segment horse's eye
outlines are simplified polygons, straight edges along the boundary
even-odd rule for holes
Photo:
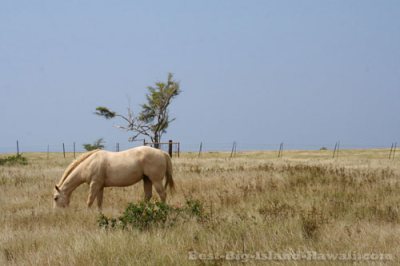
[[[58,196],[55,196],[54,199],[56,202],[58,200]]]

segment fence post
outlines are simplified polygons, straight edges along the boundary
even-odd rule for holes
[[[335,156],[337,148],[338,143],[336,141],[334,149],[333,156],[332,158],[335,158]]]
[[[392,142],[389,154],[389,161],[391,159],[394,146],[394,142],[393,144]]]
[[[178,147],[177,146],[178,152],[177,150],[178,153],[178,159],[180,156],[180,142],[177,143]]]
[[[169,140],[168,147],[168,152],[171,158],[172,158],[173,145],[173,141],[171,140]]]
[[[116,152],[119,152],[120,151],[120,147],[118,141],[116,144]]]
[[[198,156],[199,158],[202,152],[202,141],[200,144]]]
[[[236,152],[236,143],[234,140],[231,153],[230,158],[232,158]]]
[[[74,160],[76,157],[76,151],[75,142],[73,142],[73,152]]]
[[[146,141],[147,140],[143,139],[143,146],[146,146]]]
[[[284,142],[280,143],[279,151],[278,154],[278,158],[282,157],[283,155],[283,143]]]
[[[17,155],[18,157],[20,153],[19,148],[19,142],[17,139],[16,143],[17,147]]]
[[[65,152],[65,147],[64,143],[62,143],[63,149],[63,153],[64,159],[66,157]]]
[[[393,161],[395,158],[395,154],[397,146],[397,141],[394,145],[393,156]]]

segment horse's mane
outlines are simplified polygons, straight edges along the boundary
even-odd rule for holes
[[[81,163],[86,159],[96,152],[100,151],[100,149],[96,149],[85,153],[80,156],[70,164],[64,172],[64,173],[61,179],[58,184],[58,186],[61,186],[72,171]]]

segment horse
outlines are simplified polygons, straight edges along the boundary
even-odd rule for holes
[[[71,193],[80,185],[84,183],[89,184],[89,194],[87,200],[87,205],[90,209],[96,197],[99,210],[102,208],[103,198],[103,192],[105,187],[123,187],[133,185],[142,180],[144,185],[145,201],[149,201],[152,196],[152,186],[154,186],[162,202],[166,202],[166,190],[168,186],[172,191],[174,188],[174,181],[172,177],[172,164],[170,155],[161,150],[146,146],[142,146],[119,152],[111,152],[97,149],[83,154],[70,164],[66,169],[57,185],[56,184],[53,197],[54,203],[54,208],[59,207],[69,207]],[[163,186],[164,176],[166,180]]]

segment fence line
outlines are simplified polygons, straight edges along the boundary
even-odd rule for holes
[[[15,145],[5,146],[0,146],[0,154],[5,153],[15,153],[19,150],[19,153],[30,152],[41,152],[45,153],[50,152],[61,152],[65,149],[65,153],[74,152],[78,153],[87,151],[83,148],[83,144],[79,144],[79,142],[73,142],[69,143],[65,142],[61,142],[58,144],[43,144],[25,145],[23,142],[19,141],[19,148]],[[105,145],[105,150],[116,151],[116,145],[118,145],[122,151],[131,148],[136,147],[142,145],[139,143],[128,143],[119,142],[115,143],[109,143],[109,145]],[[64,148],[63,147],[64,143]]]
[[[203,152],[216,152],[221,151],[230,152],[231,156],[229,157],[234,157],[237,151],[276,151],[278,157],[283,157],[283,142],[279,143],[241,143],[236,141],[232,142],[206,142],[202,141],[197,143],[183,143],[173,142],[175,149],[174,153],[185,152],[197,152],[199,157],[200,157]],[[327,144],[301,144],[285,143],[285,150],[333,150],[333,158],[337,158],[339,155],[339,147],[341,151],[351,149],[387,149],[389,150],[386,158],[393,159],[396,157],[397,147],[397,142],[392,142],[391,145],[378,145],[346,144],[338,141]],[[75,153],[84,152],[83,144],[61,142],[56,144],[25,145],[23,141],[17,140],[14,144],[7,147],[0,147],[0,154],[5,153],[16,153],[18,154],[26,152],[45,152],[49,153],[53,152],[74,153],[75,158]],[[123,141],[105,144],[105,150],[117,151],[124,150],[143,145],[143,142],[132,142]],[[168,152],[168,148],[169,142],[160,143],[162,149]]]

